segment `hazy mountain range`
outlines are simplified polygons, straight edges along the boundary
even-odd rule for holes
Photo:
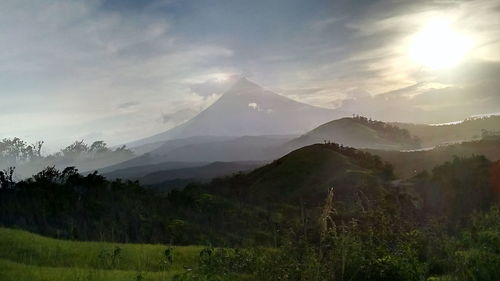
[[[437,145],[462,141],[478,140],[487,131],[500,131],[500,116],[473,118],[454,123],[439,125],[396,123],[386,123],[359,116],[336,118],[343,115],[335,110],[316,107],[294,101],[268,90],[242,77],[212,105],[189,121],[165,132],[129,144],[136,153],[138,157],[98,170],[110,178],[121,178],[137,180],[149,184],[158,184],[165,181],[182,180],[176,184],[181,186],[193,179],[206,179],[249,169],[279,158],[296,149],[318,143],[335,143],[356,148],[369,149],[384,159],[399,166],[397,159],[407,159],[413,155],[419,157],[427,153],[399,153],[424,148],[429,149]],[[422,161],[414,165],[405,165],[409,169],[396,168],[396,173],[406,177],[442,161]],[[434,158],[445,161],[452,158],[453,153],[427,152],[428,154],[439,155]],[[473,150],[463,155],[470,155]]]
[[[337,117],[343,115],[335,110],[316,107],[297,102],[267,90],[242,77],[212,105],[189,121],[177,127],[154,136],[145,138],[130,144],[135,154],[115,161],[99,158],[101,161],[70,162],[81,171],[87,173],[97,170],[111,179],[121,178],[142,181],[149,184],[157,184],[163,181],[172,181],[176,174],[184,183],[196,179],[206,179],[249,169],[258,165],[268,163],[302,147],[319,143],[334,143],[360,149],[369,149],[389,162],[394,163],[399,174],[407,176],[452,158],[453,152],[439,154],[434,162],[425,160],[423,164],[399,166],[398,158],[407,159],[412,155],[425,158],[426,153],[413,153],[399,154],[399,151],[408,151],[429,150],[438,145],[483,139],[485,135],[498,133],[500,129],[500,116],[490,116],[471,118],[459,122],[437,125],[423,124],[389,123],[373,120],[364,116]],[[17,165],[16,174],[21,178],[29,176],[34,172],[48,166],[64,169],[59,162],[51,162],[50,158]],[[495,153],[494,149],[486,149],[490,156]],[[469,155],[476,150],[473,149],[462,155]]]

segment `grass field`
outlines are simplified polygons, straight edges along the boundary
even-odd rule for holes
[[[176,274],[185,272],[187,268],[195,267],[202,247],[194,246],[171,247],[166,245],[128,244],[100,242],[83,242],[60,240],[45,237],[24,231],[4,228],[0,228],[0,281],[31,281],[46,280],[63,281],[76,280],[80,281],[89,280],[101,280],[105,281],[122,280],[169,280]],[[171,249],[171,255],[165,254],[166,249]]]

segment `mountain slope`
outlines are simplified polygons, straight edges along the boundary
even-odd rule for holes
[[[265,162],[273,160],[284,155],[290,151],[283,145],[295,136],[246,136],[244,137],[194,137],[183,139],[178,139],[167,141],[162,145],[156,149],[145,154],[121,163],[100,169],[99,172],[104,175],[109,179],[114,179],[118,178],[127,179],[138,179],[148,174],[160,171],[204,166],[209,163],[216,162],[231,162],[254,161]]]
[[[332,110],[313,106],[295,101],[265,89],[242,77],[216,102],[189,121],[168,131],[134,142],[127,146],[131,147],[176,138],[183,138],[195,136],[236,136],[279,135],[300,134],[309,130],[322,123],[332,119],[336,113]]]
[[[123,162],[119,163],[99,169],[99,173],[108,175],[112,172],[121,170],[124,172],[129,171],[129,172],[138,167],[144,167],[140,169],[151,168],[150,172],[175,168],[181,168],[191,166],[200,166],[214,161],[208,161],[204,162],[201,160],[194,160],[201,165],[186,165],[185,161],[179,159],[175,159],[171,161],[166,160],[165,157],[158,157],[158,154],[163,155],[167,154],[170,151],[190,145],[203,144],[234,139],[230,137],[219,137],[201,136],[199,137],[194,137],[182,139],[176,139],[154,143],[153,146],[148,145],[140,146],[139,149],[145,149],[145,146],[149,146],[148,152],[141,154],[137,153],[138,156]],[[154,153],[148,153],[155,150],[158,150]],[[162,167],[165,163],[168,167]],[[171,162],[170,164],[165,162]],[[129,176],[124,178],[130,178]]]
[[[373,121],[363,117],[349,117],[331,121],[320,126],[292,141],[288,144],[292,147],[299,147],[316,143],[322,143],[325,141],[329,141],[357,148],[374,148],[390,150],[412,149],[420,147],[418,139],[412,137],[407,131],[380,121]]]
[[[207,180],[218,177],[230,175],[234,173],[247,171],[258,167],[262,165],[262,162],[215,162],[204,166],[160,171],[150,173],[138,179],[142,184],[152,185],[153,184],[159,184],[174,180]]]
[[[201,143],[197,143],[187,144],[183,146],[173,147],[167,144],[149,153],[152,157],[155,157],[164,161],[202,161],[207,162],[224,161],[228,162],[241,161],[254,161],[273,160],[286,154],[289,151],[283,150],[282,146],[294,137],[291,136],[244,136],[235,138],[218,139]]]
[[[169,161],[158,163],[159,164],[142,165],[122,168],[118,168],[118,166],[116,166],[117,169],[113,170],[114,168],[109,168],[105,171],[101,171],[99,172],[109,180],[120,179],[124,179],[135,180],[140,178],[148,174],[160,171],[180,169],[198,167],[208,164],[204,162],[191,162]]]
[[[241,175],[215,180],[209,185],[212,192],[219,193],[225,196],[236,197],[241,200],[267,204],[284,202],[295,204],[299,202],[315,204],[323,201],[329,188],[335,188],[336,198],[345,201],[352,201],[359,191],[367,195],[375,195],[379,193],[381,187],[380,183],[392,177],[390,167],[381,162],[377,157],[352,148],[342,148],[335,144],[317,144],[298,149],[271,163],[255,170],[248,174]]]

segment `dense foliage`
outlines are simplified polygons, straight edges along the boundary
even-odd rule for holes
[[[14,182],[7,171],[0,176],[0,225],[10,227],[17,227],[56,237],[84,240],[212,245],[200,252],[197,268],[175,276],[175,280],[422,280],[433,277],[443,280],[494,280],[500,273],[500,212],[498,206],[500,186],[500,163],[490,161],[483,157],[457,158],[405,182],[393,181],[392,168],[370,154],[334,144],[316,145],[248,174],[240,174],[216,180],[208,184],[191,184],[187,188],[166,193],[141,187],[137,182],[109,181],[95,173],[81,176],[74,167],[59,171],[51,166],[25,181]],[[321,200],[304,202],[301,197],[284,196],[266,201],[249,199],[253,191],[265,192],[265,188],[256,189],[267,177],[290,176],[289,170],[305,167],[296,163],[312,163],[303,158],[308,155],[327,164],[329,160],[316,158],[332,150],[335,162],[343,161],[341,168],[358,170],[335,175],[335,183],[339,186],[355,184],[352,189],[331,188],[323,191]],[[309,190],[303,185],[296,185],[303,193]],[[370,187],[378,192],[369,192]]]
[[[385,138],[392,141],[397,142],[407,143],[416,147],[420,147],[421,141],[417,136],[411,136],[410,132],[406,129],[401,128],[397,126],[384,122],[365,117],[364,116],[354,115],[353,118],[354,121],[367,126],[375,130],[381,134]]]

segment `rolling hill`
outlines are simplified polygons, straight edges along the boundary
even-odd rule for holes
[[[317,144],[298,149],[271,163],[246,174],[217,179],[210,183],[208,188],[215,193],[220,193],[225,196],[235,196],[242,200],[256,203],[271,204],[281,203],[294,204],[301,202],[313,204],[317,204],[324,199],[329,188],[335,188],[336,198],[342,201],[352,201],[359,191],[371,196],[376,196],[382,189],[382,182],[391,177],[391,170],[377,158],[352,148],[342,148],[335,144]],[[372,185],[366,185],[368,181]]]
[[[317,143],[329,142],[333,142],[356,148],[372,148],[390,150],[412,149],[419,148],[420,144],[418,139],[411,136],[407,130],[399,128],[383,122],[370,120],[364,117],[350,117],[331,121],[322,125],[299,137],[289,142],[288,145],[295,148]]]

